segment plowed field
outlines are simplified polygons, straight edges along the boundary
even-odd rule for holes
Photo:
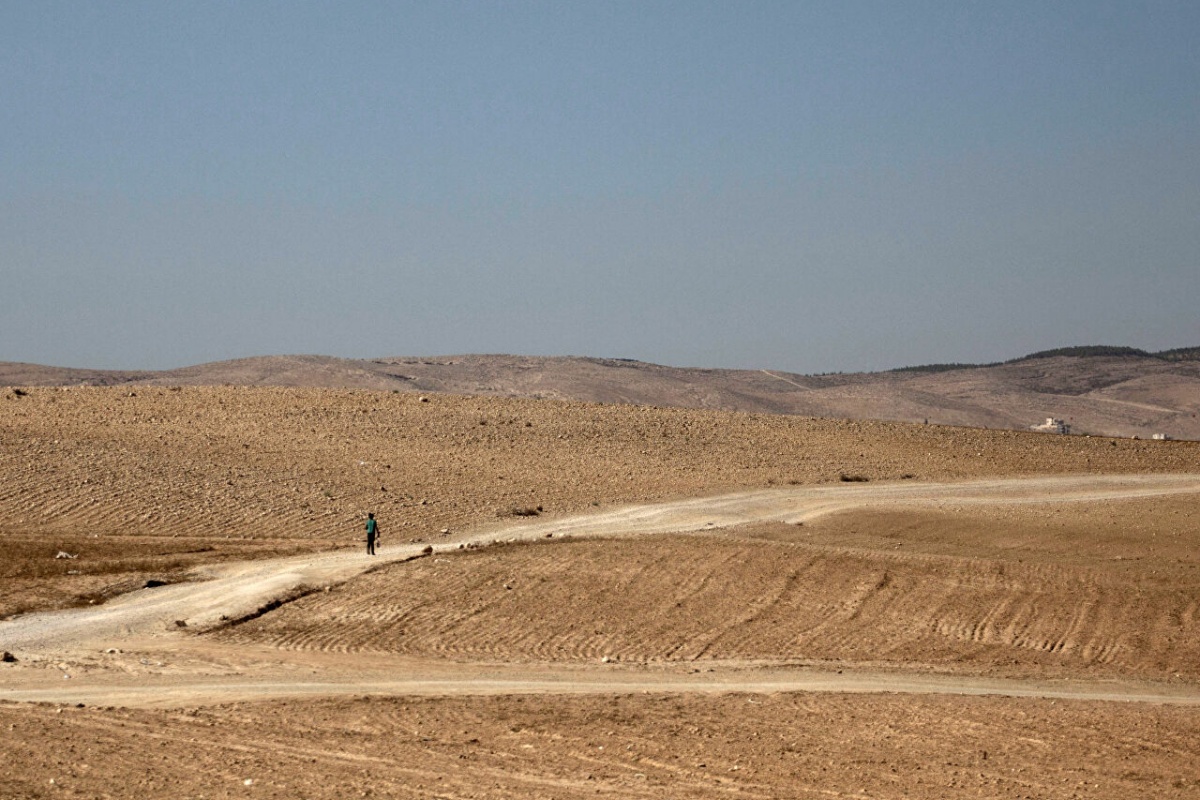
[[[601,405],[318,390],[141,388],[33,390],[0,400],[0,615],[78,604],[82,611],[0,622],[0,649],[16,653],[0,670],[0,703],[0,798],[99,797],[763,797],[1200,797],[1200,607],[1200,449],[1196,445]],[[384,549],[375,561],[360,553],[361,520],[370,509],[381,519]],[[208,582],[120,593],[153,580]]]
[[[390,566],[327,593],[318,593],[220,634],[229,641],[265,643],[285,649],[385,652],[472,661],[595,661],[603,658],[631,662],[783,659],[904,665],[995,675],[1200,678],[1200,517],[1191,498],[1115,503],[1078,509],[1008,509],[1003,515],[974,512],[862,512],[824,517],[800,526],[777,523],[685,536],[527,544],[458,552]]]
[[[0,705],[7,759],[4,797],[255,798],[338,800],[346,797],[511,799],[540,798],[798,798],[1079,798],[1195,798],[1200,792],[1200,717],[1194,709],[1107,703],[893,695],[731,694],[716,696],[645,694],[606,697],[373,698],[255,703],[167,711]]]

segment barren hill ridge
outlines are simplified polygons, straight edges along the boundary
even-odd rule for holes
[[[1122,437],[1161,434],[1178,439],[1200,439],[1200,347],[1152,353],[1123,347],[1081,347],[1046,351],[995,365],[933,365],[873,373],[805,375],[773,370],[741,370],[668,367],[628,359],[491,355],[349,359],[313,355],[253,357],[162,371],[107,371],[0,362],[0,386],[135,385],[216,385],[318,387],[559,399],[856,419],[872,419],[1022,430],[1053,417],[1067,421],[1074,433]]]

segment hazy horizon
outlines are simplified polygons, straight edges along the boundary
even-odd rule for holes
[[[845,370],[835,369],[812,373],[803,373],[778,367],[765,366],[741,367],[714,367],[704,364],[673,364],[646,361],[618,355],[599,355],[576,353],[545,355],[522,353],[394,353],[365,356],[336,356],[320,353],[293,353],[253,354],[211,361],[182,364],[159,368],[103,368],[86,365],[12,361],[7,363],[22,363],[49,368],[124,372],[166,372],[194,367],[247,360],[279,358],[331,358],[366,361],[398,359],[432,359],[476,357],[483,358],[552,358],[631,361],[675,369],[695,369],[768,370],[810,375],[884,372],[916,368],[949,365],[968,367],[988,367],[1021,360],[1051,350],[1069,349],[1073,345],[1066,348],[1048,348],[1003,358],[992,362],[927,362],[899,365],[870,370]],[[1184,346],[1177,348],[1166,348],[1162,351],[1145,351],[1152,356],[1165,351],[1192,348]],[[1123,345],[1094,345],[1104,347],[1126,347]],[[1078,347],[1088,347],[1093,345],[1078,345]]]
[[[874,371],[934,363],[989,363],[1065,346],[1107,344],[1157,351],[1200,344],[1200,47],[1200,6],[1190,3],[1007,4],[710,2],[311,3],[48,2],[7,4],[0,40],[0,258],[0,360],[94,369],[167,369],[251,356],[306,353],[352,358],[463,352],[615,357],[675,366],[778,369],[801,373]]]

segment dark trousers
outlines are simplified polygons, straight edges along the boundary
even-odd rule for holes
[[[375,536],[367,536],[367,554],[371,555],[375,554]]]

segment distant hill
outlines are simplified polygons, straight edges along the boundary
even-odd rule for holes
[[[1136,357],[1155,358],[1167,361],[1200,361],[1200,347],[1175,349],[1156,352],[1151,352],[1131,347],[1115,346],[1075,346],[1041,351],[1007,361],[981,364],[955,363],[920,365],[898,368],[894,372],[940,372],[961,369],[991,367],[1038,359],[1060,357],[1094,358],[1131,356]]]
[[[1079,434],[1147,437],[1159,433],[1178,439],[1200,439],[1200,347],[1151,353],[1133,348],[1088,346],[1043,351],[994,365],[949,364],[920,366],[875,373],[804,375],[774,370],[731,370],[670,367],[623,359],[489,355],[347,359],[311,355],[259,357],[211,363],[165,371],[103,371],[0,362],[0,386],[19,387],[88,385],[156,386],[189,385],[294,386],[434,393],[474,394],[713,409],[851,419],[874,419],[1007,429],[1026,429],[1051,417],[1066,419]]]

